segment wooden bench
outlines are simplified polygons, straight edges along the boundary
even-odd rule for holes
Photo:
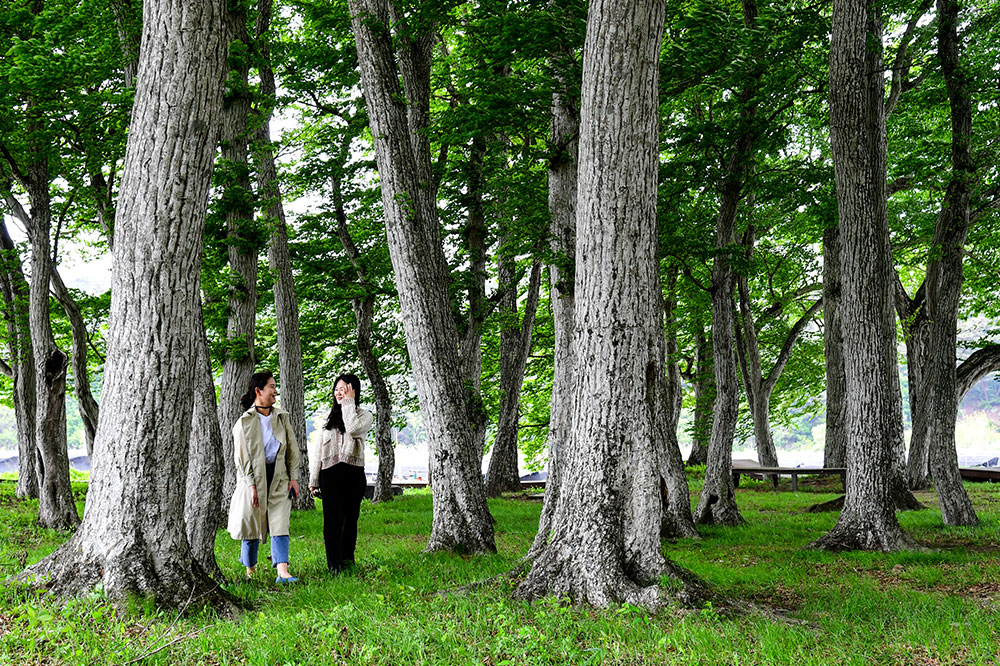
[[[774,487],[777,487],[778,476],[791,476],[793,492],[798,490],[798,475],[840,475],[842,483],[846,483],[846,468],[800,467],[795,468],[777,467],[768,467],[734,466],[732,470],[734,486],[738,487],[740,476],[746,474],[763,480],[767,476],[771,476]]]

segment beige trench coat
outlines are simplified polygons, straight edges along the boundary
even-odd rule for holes
[[[273,409],[272,428],[275,438],[281,443],[277,455],[274,474],[269,493],[264,492],[267,487],[264,449],[262,433],[256,410],[252,407],[243,413],[232,429],[236,470],[236,486],[230,505],[227,528],[233,539],[242,540],[262,539],[267,532],[274,536],[289,535],[289,521],[292,502],[288,495],[288,485],[291,479],[297,479],[300,454],[288,413],[276,405]],[[251,504],[252,494],[250,488],[256,484],[260,508],[254,509]]]

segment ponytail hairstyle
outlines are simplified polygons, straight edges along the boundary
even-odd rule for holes
[[[345,433],[345,426],[342,414],[342,405],[338,403],[334,393],[333,405],[326,422],[325,427],[326,430],[338,430],[341,434]],[[345,373],[338,376],[334,382],[334,392],[338,383],[342,381],[352,386],[355,394],[354,396],[355,406],[360,408],[360,402],[361,384],[359,379],[356,375],[349,373]]]
[[[243,410],[247,410],[254,404],[256,397],[256,391],[264,389],[273,377],[272,371],[264,371],[254,373],[250,378],[248,390],[240,399]]]

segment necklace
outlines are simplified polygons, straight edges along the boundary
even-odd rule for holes
[[[262,415],[269,416],[270,416],[271,413],[273,409],[274,408],[270,406],[266,407],[260,406],[255,404],[254,406],[258,413],[261,413],[262,410],[267,410],[267,413]]]

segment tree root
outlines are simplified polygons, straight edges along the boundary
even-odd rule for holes
[[[837,511],[841,511],[845,505],[846,496],[841,496],[832,500],[812,505],[803,511],[806,513],[820,513]]]

